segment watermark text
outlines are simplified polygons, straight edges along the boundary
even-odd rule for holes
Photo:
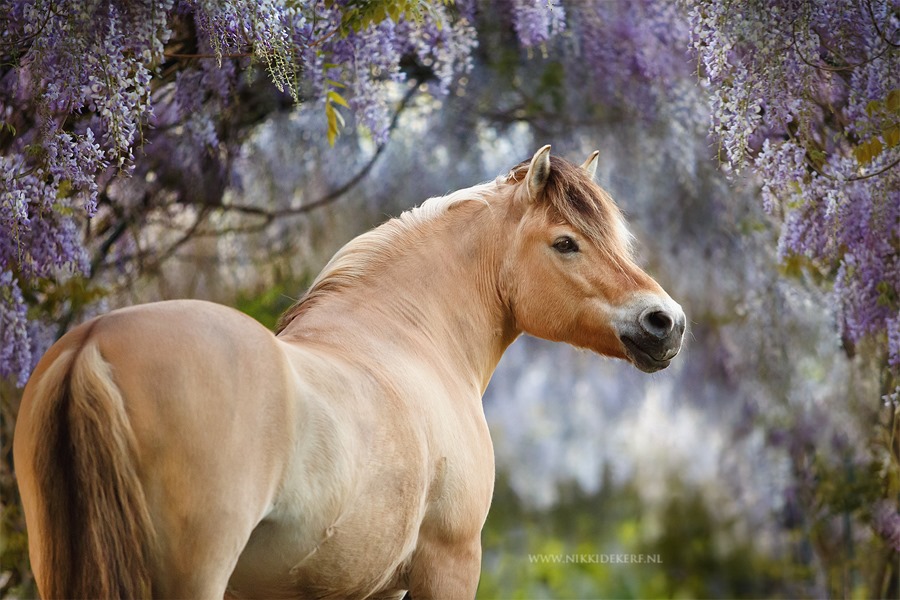
[[[663,560],[659,554],[605,554],[577,553],[571,554],[565,553],[545,554],[528,554],[528,561],[533,564],[662,564]]]

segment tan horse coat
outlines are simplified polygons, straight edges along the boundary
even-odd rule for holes
[[[50,349],[29,381],[19,414],[14,451],[38,585],[44,597],[103,596],[221,598],[226,592],[237,597],[365,598],[369,597],[472,598],[477,587],[481,557],[480,534],[492,497],[494,474],[493,450],[481,403],[482,394],[505,348],[523,331],[628,359],[646,371],[665,367],[680,347],[685,318],[679,307],[631,261],[626,230],[614,203],[590,180],[596,154],[580,169],[550,157],[547,146],[505,178],[426,203],[349,243],[329,264],[303,299],[285,315],[277,337],[248,317],[230,309],[199,301],[162,302],[116,311],[75,328]]]

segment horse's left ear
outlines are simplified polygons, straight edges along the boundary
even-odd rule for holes
[[[595,150],[580,167],[588,174],[589,178],[593,180],[596,174],[599,154],[599,150]]]
[[[527,187],[530,199],[535,200],[544,188],[549,178],[551,168],[550,165],[550,145],[545,145],[536,152],[531,161],[526,177]]]

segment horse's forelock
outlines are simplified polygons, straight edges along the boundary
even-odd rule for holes
[[[626,227],[622,213],[609,194],[593,181],[589,174],[583,169],[563,159],[551,156],[551,171],[546,185],[538,199],[554,216],[572,225],[599,247],[600,250],[613,259],[631,258],[631,236]],[[509,183],[517,183],[523,181],[528,169],[529,162],[523,162],[513,168],[508,177]]]

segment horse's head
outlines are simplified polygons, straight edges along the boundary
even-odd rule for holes
[[[513,169],[507,178],[515,187],[512,200],[518,224],[502,275],[502,287],[518,328],[533,335],[590,349],[601,354],[626,359],[643,371],[652,372],[665,368],[680,349],[685,326],[685,316],[680,306],[648,275],[634,263],[630,250],[630,236],[621,213],[609,195],[593,182],[598,152],[593,153],[580,168],[551,156],[546,145],[530,161]]]

